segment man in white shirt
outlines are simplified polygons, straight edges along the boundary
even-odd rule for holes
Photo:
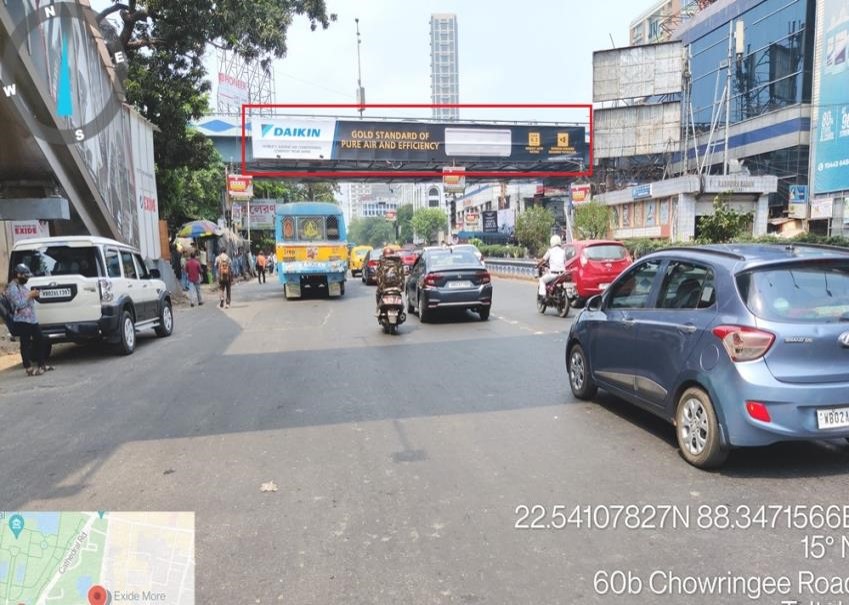
[[[556,235],[552,235],[550,239],[550,247],[539,264],[548,263],[548,271],[539,279],[539,296],[545,296],[547,284],[553,281],[561,274],[565,271],[566,257],[566,251],[562,246],[562,242],[560,237]]]

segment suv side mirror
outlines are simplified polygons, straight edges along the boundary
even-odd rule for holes
[[[159,279],[161,278],[161,274],[159,270],[154,268],[149,270],[149,274],[152,279]]]
[[[600,294],[598,294],[593,296],[587,301],[586,305],[586,309],[590,311],[595,312],[601,310],[603,302],[603,296]]]

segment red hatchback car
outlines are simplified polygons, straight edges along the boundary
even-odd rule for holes
[[[566,252],[566,273],[570,275],[571,281],[567,283],[567,294],[573,307],[581,307],[591,297],[604,291],[613,280],[632,263],[632,259],[624,245],[620,242],[612,240],[581,240],[563,245]]]

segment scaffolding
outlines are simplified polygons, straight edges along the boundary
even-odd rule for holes
[[[247,61],[237,53],[224,49],[218,49],[219,73],[238,81],[247,83],[248,92],[247,97],[247,103],[256,104],[273,104],[275,100],[275,89],[274,72],[272,64],[265,65],[259,61]],[[241,114],[241,106],[231,98],[223,95],[219,86],[217,98],[217,109],[219,114]],[[272,109],[254,109],[251,113],[258,113],[263,115],[271,113]]]

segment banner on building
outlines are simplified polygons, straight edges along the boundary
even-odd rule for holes
[[[515,209],[509,208],[505,209],[497,210],[497,220],[500,233],[509,234],[513,234],[515,230]]]
[[[219,104],[223,103],[240,109],[242,105],[249,103],[249,84],[245,81],[234,77],[225,73],[219,72],[217,93]]]
[[[471,231],[476,231],[480,230],[480,214],[475,211],[467,211],[465,214],[464,221],[465,229]]]
[[[817,60],[814,97],[815,101],[816,128],[812,140],[814,163],[812,167],[813,194],[827,193],[849,189],[849,99],[846,94],[849,69],[849,0],[824,0],[821,20],[822,36],[821,50]]]
[[[238,199],[253,198],[253,189],[252,176],[234,175],[227,175],[228,187],[228,193],[231,198]]]
[[[443,189],[445,193],[464,193],[466,184],[464,174],[456,174],[457,172],[462,173],[465,171],[465,167],[443,167]],[[449,172],[456,173],[454,174],[446,174]]]
[[[821,199],[813,199],[811,203],[810,218],[812,220],[832,219],[833,210],[833,198],[825,198]]]
[[[235,225],[237,216],[240,220],[242,229],[261,230],[269,230],[274,229],[274,224],[277,202],[277,200],[271,199],[255,199],[250,202],[250,216],[247,215],[247,202],[233,203],[232,216]]]
[[[492,210],[482,211],[483,232],[490,233],[497,233],[499,229],[498,228],[498,211]]]
[[[337,121],[332,118],[311,119],[307,118],[264,118],[259,116],[252,118],[251,130],[252,148],[254,159],[311,159],[320,160],[332,158],[335,132]]]
[[[11,222],[13,243],[26,239],[45,237],[50,237],[48,221],[40,220],[29,220],[27,221],[15,221]]]
[[[571,201],[575,204],[591,202],[591,184],[571,184]]]

